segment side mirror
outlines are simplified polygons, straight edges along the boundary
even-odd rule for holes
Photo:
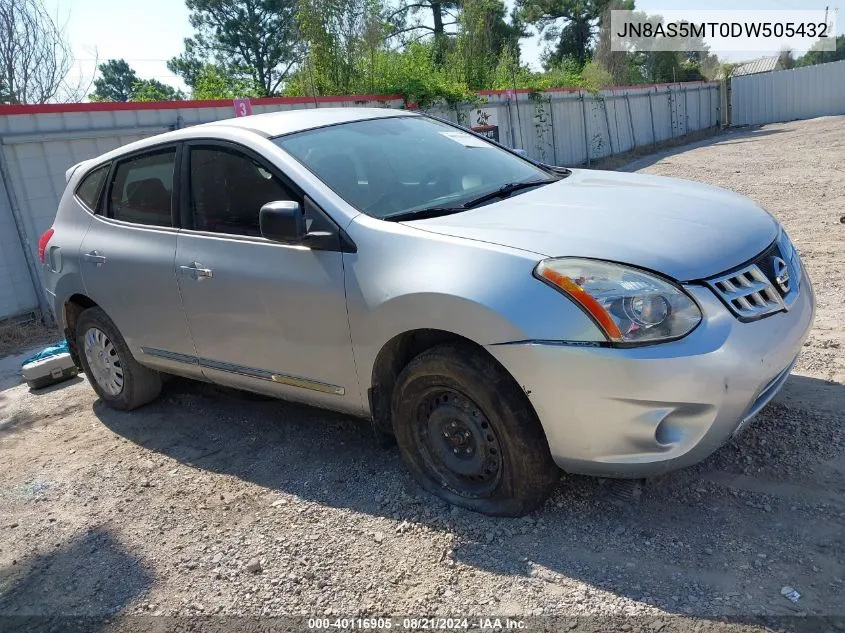
[[[307,233],[304,214],[299,203],[294,201],[272,201],[263,205],[260,210],[259,222],[261,234],[264,238],[275,241],[289,243],[300,243]]]

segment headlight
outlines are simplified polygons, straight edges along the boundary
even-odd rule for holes
[[[537,265],[534,275],[570,297],[591,316],[610,341],[616,343],[652,343],[682,337],[694,329],[703,318],[697,304],[680,288],[661,278],[637,269],[618,264],[599,261],[570,258],[546,259]]]
[[[798,254],[785,230],[781,226],[777,240],[782,257],[790,267],[790,275],[791,283],[795,290],[799,290],[801,278],[801,263]]]

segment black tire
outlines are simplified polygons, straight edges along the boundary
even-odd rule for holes
[[[392,416],[395,435],[404,461],[419,484],[429,492],[455,505],[486,514],[500,516],[521,516],[540,506],[560,481],[560,472],[552,459],[544,432],[524,392],[504,369],[482,351],[469,345],[448,344],[437,346],[417,356],[400,372],[392,396]]]
[[[134,359],[124,339],[115,325],[103,310],[98,307],[92,307],[81,313],[76,326],[76,343],[83,370],[98,396],[109,406],[116,409],[128,411],[144,405],[155,399],[161,391],[162,381],[159,373],[141,365]],[[90,365],[86,354],[85,339],[86,335],[91,328],[95,328],[103,333],[111,343],[118,363],[113,363],[120,367],[122,374],[122,387],[118,393],[109,393],[98,381]]]

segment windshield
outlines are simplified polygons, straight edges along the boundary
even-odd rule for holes
[[[303,164],[346,201],[364,213],[379,218],[435,207],[459,208],[465,203],[514,183],[547,181],[551,174],[476,136],[435,120],[415,116],[365,120],[299,132],[274,139],[275,143]]]

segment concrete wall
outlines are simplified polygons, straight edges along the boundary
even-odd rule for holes
[[[127,143],[169,130],[234,116],[233,104],[227,101],[107,104],[71,104],[36,106],[0,106],[0,319],[38,310],[42,293],[37,253],[37,239],[51,225],[65,184],[64,173],[69,166]],[[559,90],[542,93],[502,91],[481,94],[488,102],[481,106],[431,109],[430,113],[472,127],[485,120],[498,126],[500,141],[508,146],[524,148],[534,158],[557,165],[577,165],[714,126],[720,122],[719,87],[715,82],[636,87],[591,93],[578,90]],[[289,109],[323,107],[403,107],[402,99],[394,95],[374,95],[359,97],[280,98],[254,100],[252,114]]]

